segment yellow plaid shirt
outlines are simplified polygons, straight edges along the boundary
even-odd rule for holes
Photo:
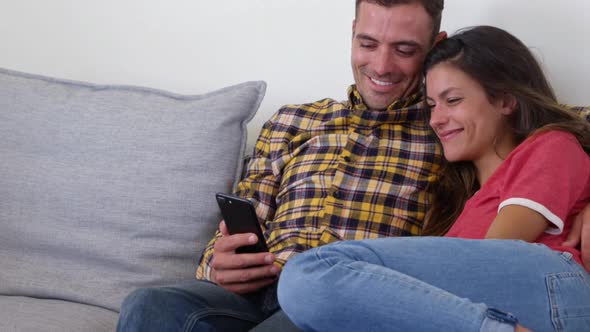
[[[284,106],[263,127],[245,177],[238,186],[236,193],[254,203],[270,251],[276,255],[279,264],[284,264],[290,257],[305,250],[339,240],[354,240],[381,237],[419,235],[427,206],[426,186],[437,178],[434,174],[439,166],[441,152],[431,139],[428,126],[421,119],[422,95],[418,94],[395,102],[385,111],[369,111],[354,85],[349,88],[349,100],[344,102],[326,99],[310,104]],[[197,279],[210,279],[210,264],[216,239],[220,236],[219,231],[205,249],[196,273]]]

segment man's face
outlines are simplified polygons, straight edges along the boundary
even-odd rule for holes
[[[425,9],[418,3],[412,4],[401,4],[388,8],[373,3],[361,2],[353,26],[352,55],[351,60],[354,78],[358,90],[369,108],[375,110],[387,108],[392,102],[415,92],[420,82],[422,62],[431,46],[432,26],[432,21]]]

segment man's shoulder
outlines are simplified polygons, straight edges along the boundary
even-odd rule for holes
[[[330,98],[325,98],[313,102],[300,104],[288,104],[281,107],[278,112],[281,113],[289,114],[310,113],[315,114],[319,113],[324,114],[342,110],[348,108],[348,103]]]
[[[586,121],[590,122],[590,106],[576,106],[564,104],[565,107],[578,114],[581,118],[586,120]]]
[[[344,101],[340,101],[330,98],[325,98],[314,102],[299,104],[288,104],[281,107],[273,116],[270,121],[276,123],[280,123],[284,124],[289,123],[298,123],[305,119],[306,121],[317,122],[317,121],[322,122],[330,121],[336,118],[347,116],[350,112],[349,102]]]

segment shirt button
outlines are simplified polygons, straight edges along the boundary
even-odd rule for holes
[[[334,198],[339,199],[343,196],[342,195],[340,191],[334,191],[332,195],[333,195]]]
[[[346,163],[350,163],[351,162],[351,158],[349,156],[345,156],[343,159]]]

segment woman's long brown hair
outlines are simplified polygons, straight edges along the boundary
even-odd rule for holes
[[[577,115],[558,104],[555,95],[540,66],[528,48],[518,39],[504,30],[488,26],[479,26],[463,30],[451,37],[438,43],[427,55],[424,66],[424,77],[433,66],[443,62],[454,66],[478,82],[484,89],[488,98],[492,101],[505,94],[513,95],[517,102],[517,109],[508,117],[518,144],[533,135],[550,130],[560,130],[572,133],[578,140],[585,151],[590,154],[590,125]],[[422,235],[443,235],[447,232],[463,210],[466,202],[480,187],[473,163],[469,161],[449,162],[445,158],[439,172],[439,180],[428,188],[430,200]],[[425,112],[426,121],[430,121],[430,109]],[[432,132],[432,134],[436,142],[441,143]],[[428,87],[424,83],[425,95]]]

